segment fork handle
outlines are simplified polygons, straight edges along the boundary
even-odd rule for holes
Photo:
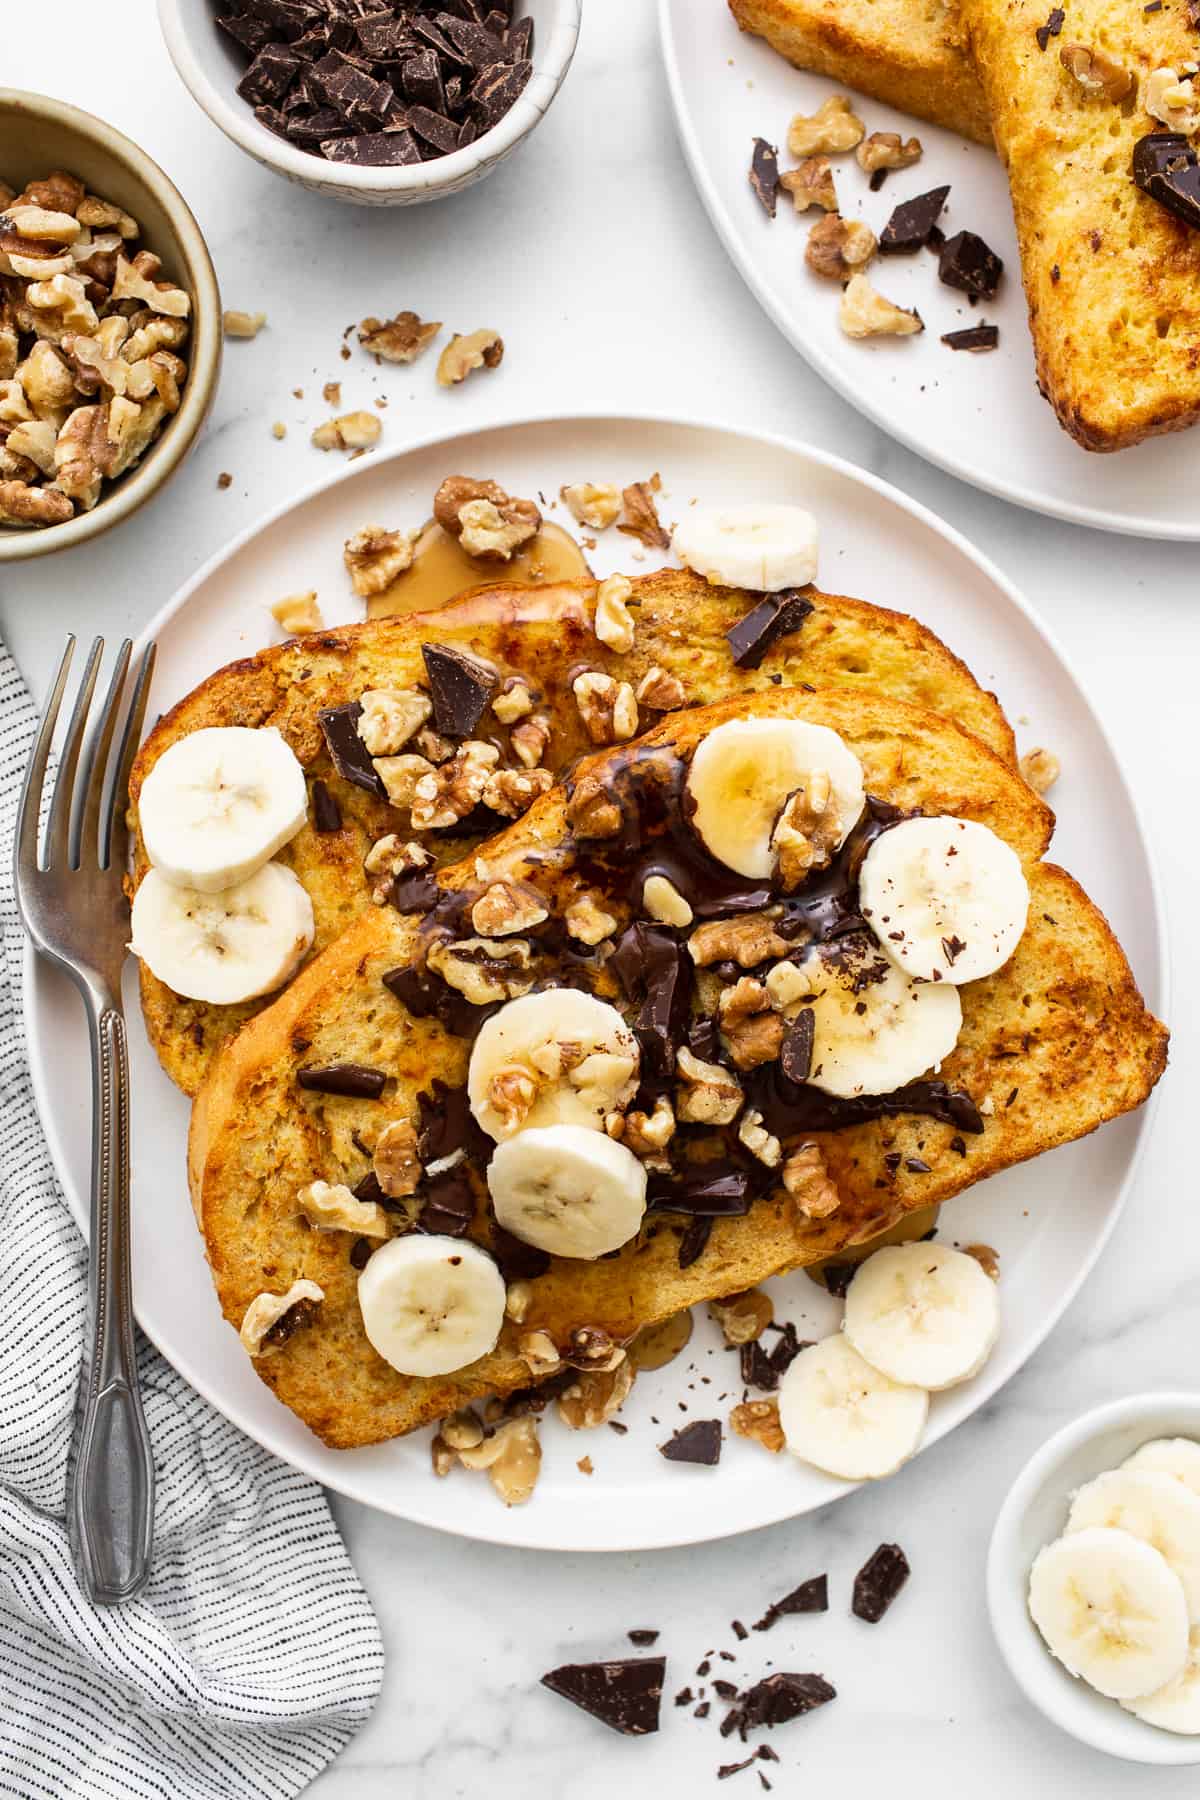
[[[131,1598],[142,1588],[150,1572],[155,1480],[153,1458],[138,1385],[131,1301],[130,1251],[129,1074],[125,1020],[109,996],[85,991],[91,1050],[93,1097],[91,1238],[88,1313],[68,1481],[68,1530],[80,1582],[94,1603],[109,1605]]]

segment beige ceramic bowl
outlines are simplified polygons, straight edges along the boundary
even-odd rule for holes
[[[0,563],[24,559],[77,545],[121,522],[157,492],[193,445],[215,394],[221,358],[222,336],[220,297],[212,262],[198,225],[182,196],[157,164],[127,138],[96,117],[50,97],[0,87],[0,178],[19,190],[26,181],[61,168],[78,176],[91,190],[121,205],[142,225],[141,243],[163,259],[164,275],[185,288],[192,297],[191,333],[184,351],[190,368],[180,407],[139,463],[105,490],[96,508],[59,525],[37,530],[0,526]]]

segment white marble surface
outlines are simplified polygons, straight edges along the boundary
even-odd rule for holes
[[[651,0],[593,0],[565,93],[532,141],[484,185],[442,204],[395,214],[358,212],[289,187],[240,156],[194,107],[161,52],[151,0],[120,0],[121,31],[95,31],[95,6],[59,0],[51,32],[43,9],[15,9],[6,26],[5,83],[49,91],[103,113],[155,154],[186,192],[209,238],[228,304],[268,311],[271,326],[254,345],[231,344],[214,416],[199,450],[158,503],[96,546],[0,573],[0,629],[39,688],[68,630],[133,631],[205,557],[321,470],[304,428],[321,415],[320,384],[340,377],[348,405],[387,391],[386,440],[526,412],[596,408],[691,413],[808,438],[882,474],[935,509],[995,558],[1053,624],[1102,711],[1142,798],[1169,897],[1175,966],[1174,1050],[1154,1134],[1124,1221],[1081,1297],[1032,1363],[985,1412],[887,1484],[813,1518],[701,1550],[619,1558],[549,1557],[464,1544],[342,1504],[337,1512],[388,1637],[388,1684],[371,1724],[311,1792],[322,1800],[548,1795],[567,1800],[706,1791],[729,1750],[714,1729],[668,1707],[656,1741],[622,1741],[536,1687],[539,1673],[565,1658],[619,1655],[626,1627],[661,1627],[672,1692],[690,1678],[703,1652],[730,1645],[729,1624],[809,1574],[828,1567],[834,1599],[827,1618],[795,1620],[747,1643],[736,1674],[777,1666],[822,1669],[843,1690],[837,1704],[776,1734],[776,1790],[863,1794],[881,1782],[911,1797],[968,1784],[982,1796],[1079,1791],[1110,1800],[1145,1792],[1148,1774],[1081,1749],[1031,1713],[1001,1668],[985,1618],[981,1563],[1002,1488],[1032,1449],[1064,1419],[1107,1396],[1190,1381],[1200,1292],[1192,1124],[1200,1048],[1188,1000],[1200,975],[1193,919],[1200,850],[1193,820],[1200,623],[1197,550],[1108,537],[1024,514],[959,484],[883,439],[825,388],[782,344],[715,243],[676,146],[658,59]],[[384,372],[338,360],[341,331],[352,319],[404,305],[464,329],[494,323],[508,343],[503,369],[450,395],[435,390],[428,370]],[[844,1616],[850,1575],[882,1537],[903,1541],[916,1573],[896,1611],[874,1631]],[[1182,1769],[1152,1777],[1164,1800],[1195,1791],[1195,1777]],[[268,431],[277,417],[291,426],[282,445]],[[750,1771],[729,1792],[760,1791]]]

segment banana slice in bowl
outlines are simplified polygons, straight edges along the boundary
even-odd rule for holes
[[[1187,1610],[1181,1586],[1164,1557],[1149,1543],[1117,1528],[1094,1526],[1055,1540],[1038,1554],[1030,1573],[1030,1615],[1052,1653],[1071,1672],[1111,1699],[1126,1700],[1153,1693],[1180,1675],[1187,1661],[1189,1634]]]

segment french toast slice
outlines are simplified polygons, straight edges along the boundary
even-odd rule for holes
[[[729,0],[730,9],[741,30],[761,37],[795,66],[829,77],[896,108],[989,146],[993,144],[988,107],[954,0]]]
[[[886,1229],[910,1211],[948,1199],[983,1177],[1082,1135],[1144,1101],[1166,1063],[1166,1031],[1146,1010],[1122,952],[1104,918],[1069,875],[1042,862],[1053,815],[1005,760],[950,720],[871,691],[780,688],[673,715],[641,741],[585,760],[571,775],[572,794],[657,755],[678,766],[714,726],[732,719],[788,716],[835,729],[862,761],[868,795],[902,809],[954,814],[986,824],[1017,851],[1031,887],[1030,923],[1005,968],[961,989],[964,1027],[938,1078],[982,1115],[963,1129],[950,1118],[905,1114],[780,1135],[818,1143],[840,1200],[834,1213],[815,1220],[771,1180],[743,1217],[720,1217],[690,1264],[683,1251],[691,1219],[652,1211],[638,1237],[613,1256],[593,1262],[552,1260],[533,1281],[521,1324],[506,1323],[495,1351],[464,1370],[438,1379],[405,1378],[374,1352],[362,1328],[348,1233],[309,1231],[297,1214],[297,1193],[316,1178],[355,1185],[371,1170],[371,1145],[387,1123],[418,1118],[418,1096],[434,1094],[432,1113],[450,1116],[447,1094],[464,1083],[470,1040],[398,1003],[381,978],[394,968],[416,968],[436,921],[369,907],[212,1061],[194,1105],[189,1150],[191,1192],[224,1316],[236,1330],[254,1297],[311,1278],[325,1293],[310,1326],[254,1362],[261,1379],[329,1445],[349,1448],[409,1432],[484,1395],[527,1387],[532,1377],[518,1347],[526,1332],[547,1332],[561,1349],[576,1328],[595,1327],[620,1340],[687,1307],[828,1256]],[[618,855],[606,866],[571,832],[568,789],[557,786],[487,848],[485,877],[521,880],[538,890],[552,918],[583,878],[621,926],[632,918],[629,858]],[[300,1089],[300,1067],[354,1061],[389,1073],[384,1094],[376,1101]],[[481,874],[471,857],[438,875],[446,895],[481,893]],[[491,1245],[482,1180],[474,1167],[475,1215],[469,1235]],[[616,985],[600,957],[588,980]]]
[[[542,764],[557,774],[589,747],[570,685],[579,668],[598,669],[636,685],[653,666],[661,667],[681,683],[682,704],[697,704],[783,682],[815,686],[866,685],[954,717],[1010,762],[1015,760],[1014,737],[998,703],[934,634],[908,616],[840,595],[808,592],[813,609],[798,630],[782,637],[753,669],[736,667],[725,634],[760,597],[710,585],[687,572],[668,570],[634,581],[631,604],[636,630],[632,650],[619,654],[598,641],[593,631],[594,584],[484,588],[438,613],[387,618],[288,641],[218,670],[162,718],[141,747],[129,786],[135,826],[141,784],[163,751],[191,731],[213,726],[277,727],[314,781],[320,779],[336,798],[345,828],[322,834],[309,822],[278,857],[302,880],[313,901],[318,952],[371,903],[362,861],[375,840],[398,828],[410,839],[406,815],[334,773],[318,721],[319,710],[347,703],[369,688],[425,684],[422,644],[442,643],[464,650],[527,680],[552,728]],[[142,965],[139,978],[147,1031],[165,1071],[184,1092],[194,1095],[213,1050],[268,1001],[217,1006],[177,996]],[[423,840],[442,862],[465,855],[468,839],[432,831]],[[135,828],[134,882],[149,866]],[[658,716],[643,710],[646,726]]]
[[[1146,111],[1147,79],[1157,69],[1195,63],[1197,39],[1187,6],[1114,8],[1097,0],[1083,0],[1069,8],[1059,36],[1039,36],[1050,10],[1040,0],[960,0],[997,141],[1009,178],[1040,387],[1066,430],[1088,450],[1111,453],[1154,435],[1186,428],[1200,418],[1200,231],[1191,228],[1134,185],[1131,170],[1134,145],[1141,137],[1168,129]],[[1085,91],[1059,58],[1071,44],[1102,51],[1108,61],[1137,80],[1131,96],[1120,102]]]

